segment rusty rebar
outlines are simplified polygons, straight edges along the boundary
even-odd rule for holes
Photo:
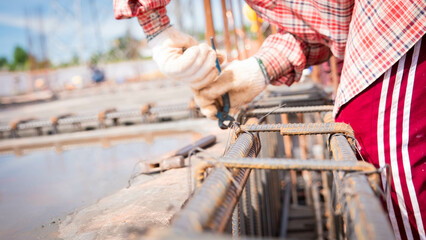
[[[235,171],[230,171],[224,168],[218,168],[211,172],[211,173],[197,190],[192,199],[190,199],[184,209],[178,213],[172,227],[178,231],[189,232],[200,232],[207,228],[217,231],[223,231],[228,220],[233,211],[234,207],[248,177],[249,171],[244,169]],[[248,133],[242,133],[237,139],[225,156],[235,158],[244,157],[249,156],[252,151],[257,155],[259,144],[255,135]],[[237,186],[234,184],[242,184]],[[201,174],[196,175],[201,177]]]
[[[363,174],[335,174],[335,179],[340,178],[334,183],[339,185],[337,193],[339,199],[343,202],[341,207],[346,228],[346,237],[349,239],[395,239],[391,226],[379,200],[370,186],[371,181],[373,187],[378,186],[379,178],[377,174],[370,175],[370,183]],[[347,140],[343,135],[333,135],[330,140],[331,149],[336,162],[344,162],[351,161],[355,163],[365,163],[358,161]]]
[[[303,170],[316,171],[334,171],[357,172],[365,172],[372,173],[378,170],[371,164],[366,162],[360,161],[337,161],[311,160],[292,159],[278,158],[232,158],[224,157],[216,160],[217,164],[230,168],[255,169],[268,169],[291,170],[295,170],[299,171]],[[211,163],[208,163],[201,165],[206,168],[209,167],[213,167],[216,165]],[[204,171],[200,169],[199,171]]]
[[[332,134],[339,133],[344,134],[349,137],[354,137],[354,133],[350,125],[343,123],[308,123],[304,124],[298,123],[292,123],[288,124],[272,124],[250,125],[242,125],[237,133],[245,132],[246,131],[255,133],[256,132],[280,132],[281,135],[305,135],[328,134]]]
[[[282,107],[277,109],[276,107],[267,108],[255,109],[247,111],[246,114],[248,116],[259,116],[264,115],[269,113],[272,114],[279,114],[298,113],[302,113],[323,112],[328,112],[333,111],[334,105],[320,105],[316,106],[311,106],[291,107]]]

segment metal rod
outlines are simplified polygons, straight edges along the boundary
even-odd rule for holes
[[[232,49],[230,39],[229,29],[228,24],[227,15],[226,17],[227,11],[226,4],[225,0],[221,0],[222,12],[222,14],[224,26],[223,34],[224,38],[225,49],[226,49],[228,61],[232,60],[231,59],[231,53]]]
[[[308,206],[312,206],[312,177],[310,172],[306,171],[302,171],[302,176],[305,182],[305,200]],[[300,156],[302,160],[308,159],[307,155],[306,136],[304,135],[300,135],[298,136],[299,142]],[[304,123],[304,117],[303,113],[297,113],[297,117],[300,123]]]
[[[291,183],[293,183],[289,186],[291,187],[291,191],[292,201],[293,205],[298,205],[297,186],[297,175],[296,171],[292,170],[290,172],[291,179]],[[283,135],[284,146],[285,154],[287,158],[293,158],[292,149],[292,143],[291,136],[287,135]],[[288,118],[288,114],[281,114],[281,120],[283,124],[287,124],[289,123]]]
[[[237,205],[234,209],[232,216],[232,236],[237,238],[241,235],[240,222],[240,205],[238,202]]]
[[[258,171],[254,171],[253,170],[250,176],[251,198],[252,207],[254,216],[255,226],[255,235],[258,236],[262,236],[262,229],[261,224],[262,226],[261,220],[259,202],[259,191],[257,186],[258,176]]]
[[[322,218],[322,214],[320,201],[319,190],[319,183],[316,179],[315,181],[312,185],[312,195],[314,211],[315,214],[316,226],[317,240],[323,240],[324,238],[323,223]]]
[[[395,239],[392,228],[379,200],[371,188],[366,176],[358,174],[347,174],[343,176],[339,174],[340,180],[335,182],[337,184],[342,183],[338,192],[339,199],[344,200],[343,215],[345,222],[347,238],[352,239]],[[349,144],[344,136],[334,135],[331,139],[330,143],[334,159],[339,162],[344,162],[351,161],[355,163],[362,163],[357,160]],[[376,178],[374,181],[379,181],[377,174],[370,175]]]
[[[210,37],[214,37],[215,36],[215,32],[213,19],[211,5],[211,1],[209,0],[204,0],[204,8],[205,16],[206,28],[205,39],[210,39]]]
[[[292,107],[286,107],[278,108],[274,107],[268,108],[255,109],[247,111],[246,114],[248,116],[255,116],[264,115],[269,113],[274,114],[295,113],[301,113],[322,112],[328,112],[333,111],[334,105],[319,105],[317,106],[312,106]]]
[[[213,171],[206,179],[202,185],[198,189],[193,198],[189,200],[185,207],[177,216],[172,227],[178,231],[189,232],[199,232],[208,227],[216,230],[223,231],[225,225],[230,216],[228,215],[230,211],[219,211],[219,207],[226,202],[225,198],[229,189],[233,186],[241,191],[244,185],[235,187],[233,180],[241,184],[245,184],[246,178],[246,174],[247,170],[238,170],[236,175],[235,171],[230,174],[229,170],[222,168],[218,168]],[[255,135],[247,133],[242,133],[237,139],[225,156],[235,158],[248,156],[254,147],[260,147],[255,145],[258,141]],[[226,208],[231,209],[231,213],[237,201],[235,198],[235,201],[231,201]],[[221,215],[220,223],[213,221],[217,210],[216,216]],[[236,192],[234,197],[239,197],[240,192]],[[254,149],[255,153],[257,153],[259,149]]]
[[[224,157],[216,160],[218,166],[222,165],[226,167],[233,168],[260,169],[270,169],[291,170],[295,170],[299,171],[303,170],[316,171],[334,171],[357,172],[366,172],[370,173],[378,171],[372,164],[366,162],[360,161],[350,161],[352,160],[344,161],[334,161],[312,160],[291,159],[279,158],[234,158]],[[205,167],[214,167],[215,165],[213,163],[202,165]]]
[[[290,201],[290,194],[291,194],[290,190],[292,189],[291,186],[293,184],[290,180],[289,177],[287,177],[285,189],[283,192],[283,200],[281,221],[280,230],[280,235],[278,235],[282,238],[285,238],[287,234],[288,224],[289,219]]]
[[[238,133],[245,132],[280,132],[281,135],[306,135],[327,134],[340,133],[350,137],[355,137],[352,128],[348,124],[342,123],[308,123],[306,124],[294,123],[292,124],[273,124],[251,125],[242,125],[238,131]]]

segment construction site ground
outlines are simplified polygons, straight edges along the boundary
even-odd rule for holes
[[[65,215],[60,215],[48,221],[33,223],[35,227],[30,230],[21,232],[6,231],[2,230],[0,235],[17,239],[127,239],[139,236],[149,227],[153,225],[163,227],[168,225],[172,216],[177,212],[188,197],[189,185],[189,173],[186,167],[149,175],[140,175],[133,179],[129,187],[126,183],[113,194],[106,194],[102,198],[83,203],[76,209]],[[58,100],[24,105],[10,106],[3,107],[0,112],[0,122],[7,123],[23,117],[50,118],[66,112],[83,113],[90,113],[102,111],[106,108],[128,109],[137,108],[144,104],[152,102],[168,105],[190,101],[191,94],[189,88],[183,84],[164,80],[129,84],[117,86],[105,85],[78,91],[61,93]],[[228,136],[228,131],[222,131],[217,126],[217,121],[205,119],[190,119],[176,122],[157,123],[144,125],[125,126],[103,130],[17,139],[12,141],[38,142],[44,139],[65,138],[72,135],[82,135],[105,131],[132,131],[141,133],[140,139],[149,142],[157,136],[190,134],[189,139],[193,141],[210,134],[217,135],[217,144],[207,150],[212,154],[219,157],[223,152]],[[6,144],[12,140],[3,139],[0,144]],[[144,153],[141,148],[140,156],[144,160]],[[179,148],[189,143],[183,142]],[[32,150],[23,154],[32,154]],[[133,141],[138,139],[125,140],[122,141]],[[59,159],[62,153],[57,153]],[[168,149],[167,152],[176,149]]]

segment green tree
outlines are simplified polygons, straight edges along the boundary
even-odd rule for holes
[[[80,64],[80,60],[78,55],[76,54],[74,54],[70,62],[70,65],[78,65]]]
[[[0,57],[0,69],[3,69],[7,68],[9,64],[7,59],[4,57]]]
[[[13,54],[14,58],[12,64],[11,63],[9,69],[13,71],[14,70],[23,70],[26,68],[28,68],[29,62],[29,56],[27,52],[21,47],[20,46],[16,46]]]
[[[27,62],[29,58],[28,54],[22,47],[18,46],[16,46],[14,52],[14,63],[16,63],[18,65],[23,65]]]

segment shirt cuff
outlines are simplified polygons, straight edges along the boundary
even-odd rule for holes
[[[159,8],[153,9],[143,13],[143,14],[137,16],[139,23],[142,27],[147,37],[149,41],[159,33],[170,26],[170,21],[168,16],[167,15],[167,11],[165,7],[163,7]]]
[[[285,84],[289,86],[296,81],[299,81],[302,75],[303,70],[306,65],[306,52],[307,48],[305,43],[288,32],[283,34],[279,33],[270,36],[265,40],[260,49],[255,55],[255,57],[260,59],[263,63],[267,72],[272,85],[280,85]]]

